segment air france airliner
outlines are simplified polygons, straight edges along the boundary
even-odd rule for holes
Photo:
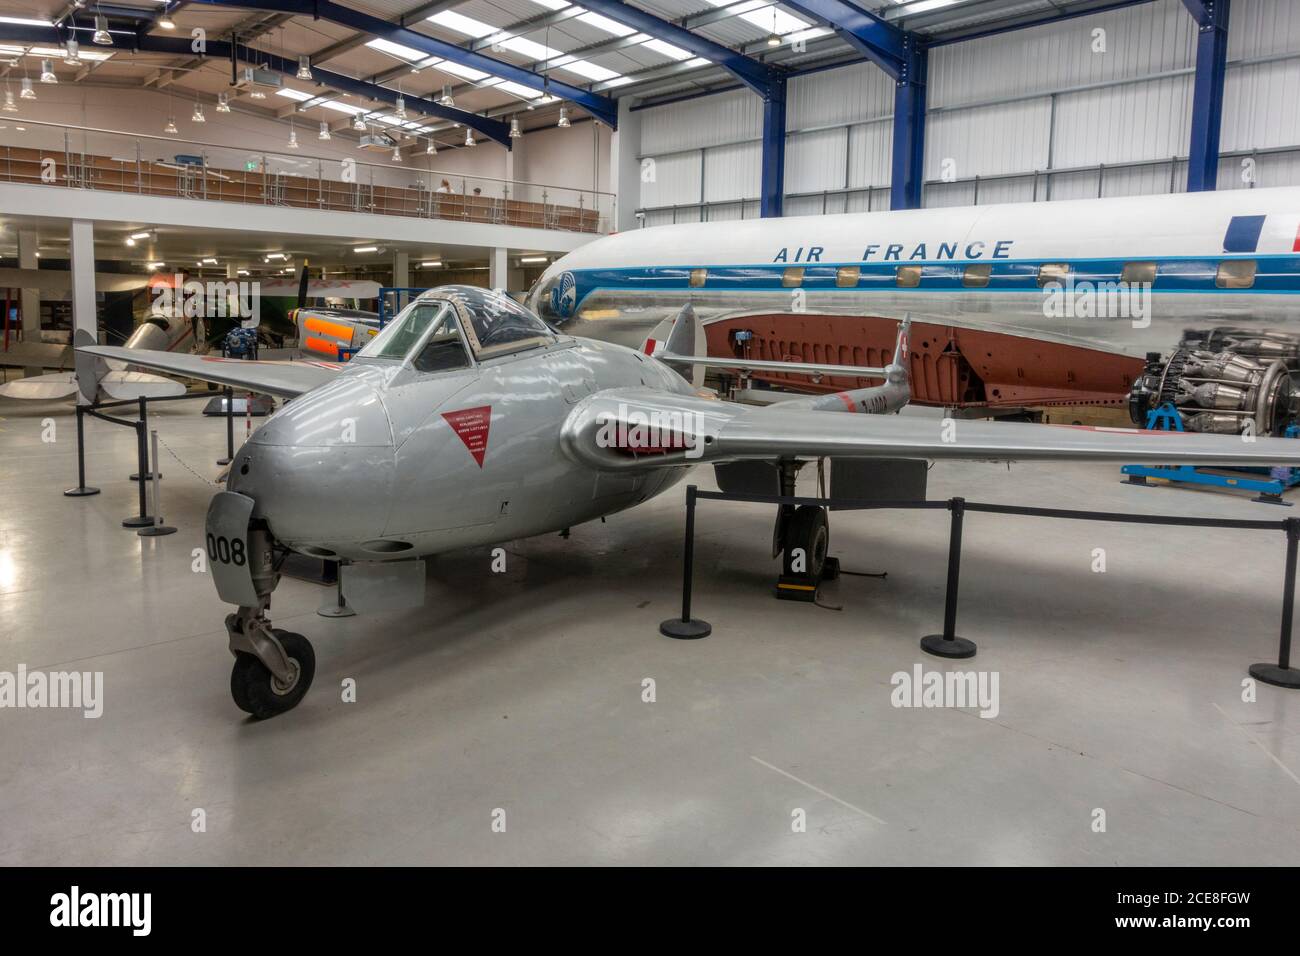
[[[663,317],[690,303],[706,322],[739,312],[845,316],[930,316],[946,324],[1139,354],[1172,347],[1187,324],[1250,323],[1300,330],[1296,293],[1300,291],[1300,187],[699,223],[654,227],[600,238],[552,263],[529,295],[529,305],[558,328],[596,337],[644,337]]]

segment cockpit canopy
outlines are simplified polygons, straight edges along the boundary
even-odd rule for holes
[[[463,285],[448,285],[425,291],[393,318],[358,354],[360,358],[403,361],[408,360],[417,371],[428,372],[470,367],[471,356],[480,361],[550,344],[555,338],[548,326],[532,312],[502,292]]]

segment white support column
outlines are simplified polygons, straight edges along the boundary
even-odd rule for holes
[[[618,129],[612,133],[610,143],[610,185],[616,196],[617,212],[613,226],[619,232],[635,229],[638,225],[635,214],[641,202],[640,187],[642,180],[642,164],[638,157],[641,140],[640,114],[630,111],[636,100],[632,96],[618,99]],[[651,162],[646,171],[648,175],[653,175],[654,170]]]
[[[93,224],[89,221],[75,220],[71,223],[70,256],[71,261],[73,338],[73,345],[98,344],[98,325],[95,280],[95,258]],[[98,384],[79,380],[80,391],[77,397],[78,404],[87,404],[94,401]],[[82,367],[89,367],[94,364],[82,362]]]
[[[490,288],[504,290],[508,289],[509,282],[508,269],[508,252],[506,248],[497,247],[490,250],[489,267],[489,282]]]
[[[35,287],[21,288],[19,301],[23,338],[28,345],[41,342],[40,309],[40,289]],[[35,270],[39,268],[39,260],[37,256],[39,237],[35,231],[19,231],[18,236],[18,264],[20,269]],[[27,367],[23,373],[28,376],[40,375],[45,370],[39,367]]]
[[[410,287],[409,253],[404,251],[396,251],[393,256],[393,277],[392,282],[393,286],[401,288]]]

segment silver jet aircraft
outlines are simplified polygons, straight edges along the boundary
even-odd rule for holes
[[[500,293],[449,285],[422,293],[345,365],[244,361],[94,346],[81,352],[290,399],[235,455],[226,490],[215,495],[207,516],[207,546],[219,595],[239,609],[225,620],[235,663],[230,684],[237,706],[260,719],[294,708],[312,683],[314,650],[304,636],[272,627],[268,612],[281,561],[289,551],[346,562],[352,575],[367,570],[363,562],[391,562],[377,570],[399,576],[414,565],[423,588],[422,556],[558,531],[632,507],[673,487],[694,464],[771,463],[787,495],[800,465],[818,459],[904,459],[1057,460],[1216,465],[1300,465],[1300,441],[992,422],[923,420],[884,414],[828,414],[896,411],[907,399],[905,322],[893,362],[886,368],[850,368],[847,373],[885,381],[870,388],[759,407],[720,400],[687,379],[707,365],[756,368],[766,363],[703,357],[697,321],[685,307],[660,340],[652,336],[641,350],[556,333],[532,312]],[[805,555],[813,577],[824,560],[828,533],[825,510],[808,506],[779,514],[775,550]],[[846,374],[844,367],[780,362],[787,371]]]

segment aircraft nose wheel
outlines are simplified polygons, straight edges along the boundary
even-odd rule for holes
[[[314,652],[309,641],[303,635],[276,628],[272,631],[283,647],[289,662],[292,675],[288,682],[281,682],[255,655],[242,651],[237,653],[231,676],[231,692],[236,706],[258,719],[267,719],[292,709],[303,699],[313,681],[315,664]]]

